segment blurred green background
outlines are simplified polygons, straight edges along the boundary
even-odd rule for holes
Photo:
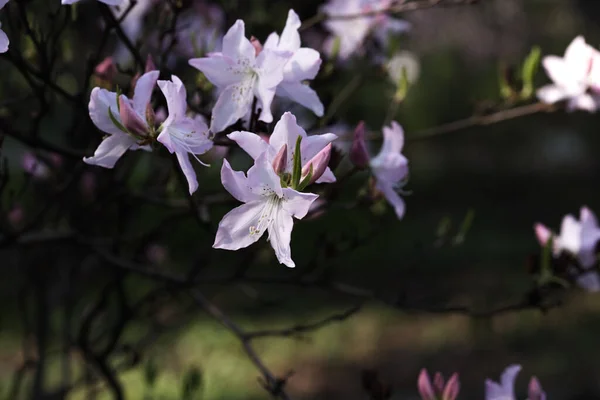
[[[296,271],[276,264],[269,249],[253,258],[250,270],[260,276],[290,277],[303,272],[322,249],[324,236],[338,247],[339,257],[316,264],[338,280],[408,299],[410,303],[432,306],[467,305],[478,311],[518,301],[533,283],[525,268],[527,256],[538,251],[532,225],[539,221],[558,230],[563,214],[576,213],[583,204],[600,213],[600,193],[597,189],[599,163],[595,148],[600,148],[599,117],[582,112],[533,115],[488,126],[475,127],[421,141],[410,141],[421,130],[470,116],[486,102],[499,101],[498,76],[500,62],[519,64],[535,44],[540,46],[543,54],[562,54],[570,41],[581,33],[593,47],[600,45],[600,2],[593,0],[481,0],[479,5],[424,10],[400,15],[413,24],[412,30],[393,41],[397,49],[411,51],[419,62],[419,74],[394,118],[404,126],[408,142],[405,149],[411,169],[406,217],[397,222],[388,208],[383,215],[364,207],[351,210],[335,209],[320,218],[295,224],[292,240]],[[332,324],[299,338],[266,338],[255,342],[267,365],[280,376],[293,369],[287,388],[293,399],[365,399],[360,380],[361,369],[375,368],[395,389],[394,399],[417,399],[416,380],[420,369],[460,374],[462,399],[483,399],[485,378],[497,379],[504,368],[513,362],[524,365],[517,383],[518,398],[525,398],[527,379],[536,374],[551,399],[574,400],[600,398],[600,353],[597,343],[600,332],[600,297],[572,290],[564,306],[547,312],[525,311],[478,321],[464,316],[405,313],[374,302],[348,320]],[[165,308],[166,317],[179,321],[146,351],[141,365],[121,375],[127,399],[179,399],[185,382],[197,368],[198,390],[190,399],[263,399],[268,397],[256,379],[259,374],[245,356],[236,338],[202,311]],[[314,321],[354,304],[356,300],[312,288],[236,283],[222,286],[206,285],[205,292],[245,329],[275,328]],[[380,131],[396,87],[381,68],[365,57],[313,84],[327,105],[353,77],[360,73],[364,80],[340,107],[332,122],[343,122],[351,126],[364,119],[371,131]],[[0,321],[0,385],[7,394],[15,372],[23,363],[25,348],[33,348],[32,339],[23,334],[17,291],[25,266],[33,256],[25,248],[0,249],[2,311]],[[227,28],[237,17],[246,20],[247,32],[261,38],[283,27],[287,11],[292,6],[304,20],[315,14],[319,1],[279,1],[221,1],[227,15]],[[186,220],[174,230],[166,229],[154,240],[169,249],[163,268],[177,269],[189,259],[207,257],[212,237]],[[450,219],[454,233],[470,209],[476,214],[463,244],[436,246],[436,231],[441,220]],[[208,277],[223,276],[244,255],[215,251],[201,271]],[[7,137],[4,152],[12,168],[14,189],[23,186],[19,165],[23,146]],[[138,223],[127,228],[129,232],[145,229],[167,213],[158,206],[146,205],[137,210]],[[202,195],[218,189],[219,161],[210,169],[198,169]],[[44,135],[59,140],[67,118],[59,103]],[[152,284],[133,276],[126,283],[133,299]],[[156,155],[134,153],[127,162],[143,171]],[[342,199],[353,199],[366,176],[359,174],[347,186]],[[94,396],[88,387],[68,399],[111,398],[100,386]],[[80,4],[78,26],[93,16],[93,4]],[[59,358],[48,372],[48,386],[60,383]],[[128,329],[124,341],[142,336],[147,326],[141,323]],[[182,63],[173,69],[192,83],[196,72]],[[209,210],[213,227],[230,206],[226,205]],[[0,59],[0,77],[15,76],[11,65]],[[0,93],[15,91],[15,83],[1,78]],[[145,378],[155,363],[158,377],[151,388]],[[248,161],[238,152],[230,155],[240,168]],[[146,176],[130,185],[144,192]],[[540,86],[548,81],[542,69],[535,80]],[[87,292],[75,307],[76,313],[84,309]],[[78,354],[72,354],[73,364],[78,366]],[[24,199],[34,189],[23,190]],[[24,204],[40,201],[29,197]]]

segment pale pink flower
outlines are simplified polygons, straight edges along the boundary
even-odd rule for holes
[[[0,29],[0,53],[4,53],[8,51],[9,45],[10,42],[8,37],[5,32]],[[0,0],[0,11],[8,2],[8,0]],[[0,27],[1,29],[1,25],[0,23]]]
[[[514,383],[517,376],[521,369],[521,365],[514,364],[505,369],[501,376],[500,382],[495,382],[489,379],[485,380],[485,400],[516,400],[514,389]],[[528,400],[545,400],[546,396],[537,380],[534,376],[529,383],[529,396]]]
[[[433,385],[426,369],[422,369],[419,375],[417,385],[422,400],[455,400],[459,394],[460,388],[460,384],[458,374],[454,373],[446,383],[443,377],[439,372],[435,374]]]

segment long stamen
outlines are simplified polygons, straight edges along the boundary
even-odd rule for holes
[[[169,133],[172,139],[176,142],[177,146],[183,148],[187,152],[193,156],[201,165],[209,167],[210,165],[205,163],[201,161],[193,151],[187,139],[193,139],[191,140],[197,139],[193,136],[197,131],[185,132],[172,126],[167,129],[169,129]],[[198,138],[200,140],[202,139]]]
[[[251,236],[256,234],[260,235],[267,230],[270,224],[274,221],[274,217],[279,206],[281,201],[281,199],[275,195],[272,195],[267,201],[260,214],[261,214],[258,220],[258,224],[255,226],[250,226],[249,231]]]

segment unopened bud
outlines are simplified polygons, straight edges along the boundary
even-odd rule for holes
[[[536,377],[532,377],[529,384],[528,391],[528,399],[531,400],[541,400],[545,399],[545,393],[544,393],[540,384]]]
[[[94,71],[95,75],[99,77],[100,79],[105,80],[112,83],[117,73],[117,69],[112,57],[107,57],[100,63],[96,67]]]
[[[251,42],[251,43],[255,49],[255,55],[258,56],[261,52],[263,48],[263,47],[260,41],[256,37],[252,36],[250,40]]]
[[[312,184],[322,176],[328,166],[331,154],[332,144],[330,143],[313,157],[302,169],[302,178],[307,177],[312,169],[312,175],[306,185]]]
[[[126,130],[136,136],[143,137],[147,137],[148,133],[148,127],[147,125],[131,106],[127,98],[123,95],[119,97],[120,116],[122,123]]]
[[[277,175],[279,175],[284,172],[285,172],[287,165],[287,144],[284,144],[280,149],[279,151],[273,160],[272,164],[274,170]]]
[[[444,390],[442,396],[442,400],[454,400],[457,398],[460,391],[460,383],[459,378],[457,373],[454,373],[447,382]]]
[[[440,372],[436,372],[434,376],[433,384],[434,388],[437,393],[442,393],[444,389],[445,382],[443,376]]]
[[[422,369],[419,375],[418,380],[417,387],[418,385],[418,390],[422,400],[436,400],[436,395],[432,386],[429,375],[426,369]]]
[[[360,169],[364,169],[368,167],[370,158],[366,147],[365,138],[365,125],[363,120],[357,126],[355,130],[350,152],[350,160],[356,167]]]

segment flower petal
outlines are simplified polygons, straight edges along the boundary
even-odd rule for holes
[[[314,182],[318,184],[323,183],[331,183],[336,182],[336,178],[332,170],[331,170],[328,166],[322,176],[318,179]]]
[[[100,166],[106,168],[113,168],[115,164],[118,160],[135,142],[134,138],[122,133],[112,135],[104,139],[100,144],[96,150],[93,157],[86,157],[82,160],[87,164]]]
[[[390,127],[383,127],[383,133],[384,139],[383,146],[380,152],[393,153],[399,153],[402,151],[404,143],[404,132],[402,128],[396,121],[392,121]]]
[[[268,88],[260,84],[260,80],[259,83],[255,88],[255,94],[258,100],[258,104],[261,110],[261,112],[258,119],[262,121],[270,124],[273,120],[271,109],[271,105],[276,92],[276,88]]]
[[[105,89],[96,87],[91,91],[89,106],[89,113],[90,117],[98,129],[106,133],[119,135],[124,133],[118,128],[115,125],[110,118],[108,110],[110,109],[113,115],[118,122],[122,123],[119,113],[117,103],[117,96],[115,92],[111,92]]]
[[[377,189],[381,191],[389,203],[393,207],[397,217],[400,221],[402,219],[405,213],[405,202],[390,184],[381,181],[377,181]]]
[[[269,149],[269,144],[258,135],[254,133],[245,131],[237,131],[231,133],[227,135],[228,138],[234,141],[249,155],[254,159],[257,159],[261,154]]]
[[[234,68],[236,62],[220,53],[212,53],[209,57],[189,59],[189,64],[193,67],[201,71],[211,83],[218,87],[225,87],[238,82],[241,80],[241,75],[233,73],[238,70]]]
[[[252,104],[253,96],[254,79],[246,79],[238,83],[228,86],[220,95],[213,109],[210,129],[214,134],[222,131],[229,126],[233,124],[247,113]]]
[[[538,223],[537,222],[534,226],[536,237],[540,245],[541,246],[545,246],[552,235],[552,232],[545,225]]]
[[[521,365],[513,364],[506,368],[502,373],[500,382],[506,393],[511,393],[514,397],[514,382],[517,376],[521,369]]]
[[[280,207],[276,210],[275,221],[268,226],[269,241],[279,262],[290,268],[294,268],[295,264],[291,258],[291,234],[293,227],[293,217]]]
[[[187,93],[182,81],[176,76],[172,74],[172,81],[158,81],[158,85],[166,98],[169,115],[173,119],[177,119],[185,117],[187,109],[187,98],[186,100]]]
[[[224,158],[221,173],[221,180],[224,187],[232,196],[241,202],[247,203],[258,199],[258,197],[252,193],[247,183],[247,178],[242,171],[234,171],[231,167],[228,161]]]
[[[312,204],[319,196],[315,194],[311,193],[302,193],[290,188],[283,188],[283,199],[282,206],[285,211],[298,219],[304,218],[310,209]]]
[[[0,53],[4,53],[8,51],[9,45],[10,42],[8,37],[5,32],[0,29]]]
[[[310,48],[301,48],[296,51],[289,61],[285,65],[283,71],[284,75],[283,80],[289,82],[300,82],[304,80],[311,80],[315,78],[318,72],[322,62],[319,52]]]
[[[264,197],[269,197],[275,195],[279,197],[283,195],[280,178],[274,171],[270,161],[267,157],[267,153],[265,152],[256,159],[254,164],[248,171],[247,175],[248,177],[247,184],[252,192],[256,195]]]
[[[573,97],[569,102],[567,106],[567,111],[573,111],[576,109],[578,109],[590,112],[595,112],[598,107],[598,103],[596,99],[590,94],[585,93],[580,95]]]
[[[240,206],[227,213],[220,222],[217,231],[213,248],[217,248],[231,250],[236,250],[247,247],[259,240],[264,232],[255,232],[252,228],[259,226],[259,219],[263,212],[266,203],[262,201],[254,201]]]
[[[136,112],[141,116],[145,116],[147,106],[150,102],[153,90],[157,80],[159,76],[159,71],[151,71],[142,75],[137,81],[136,86],[134,90],[133,103],[133,107]]]
[[[276,94],[280,96],[286,97],[298,103],[314,112],[318,117],[322,117],[324,114],[324,107],[317,94],[314,90],[307,85],[299,82],[297,83],[290,83],[283,81],[277,88]]]
[[[255,59],[255,50],[250,41],[245,36],[245,26],[243,20],[237,20],[231,28],[227,32],[223,39],[222,54],[233,59],[245,59],[250,62],[253,63]]]
[[[280,37],[278,49],[288,51],[294,52],[300,49],[301,42],[300,35],[298,31],[301,25],[300,17],[293,11],[295,10],[289,9],[288,15],[285,26]]]
[[[432,384],[431,386],[431,381],[426,369],[422,369],[418,377],[418,383],[417,381],[418,390],[422,400],[436,400],[436,395],[434,391]]]
[[[553,104],[566,98],[568,94],[564,89],[556,85],[551,84],[544,86],[537,90],[537,96],[539,100],[547,104]]]
[[[266,49],[264,49],[258,56],[256,62],[256,71],[259,75],[260,85],[266,88],[274,88],[284,79],[284,67],[293,55],[293,53]]]
[[[485,382],[485,400],[516,400],[505,392],[504,388],[499,384],[487,379]]]
[[[0,9],[2,9],[8,2],[8,0],[0,0]]]
[[[306,132],[297,123],[296,117],[291,112],[285,112],[275,126],[269,141],[270,146],[277,152],[285,145],[287,144],[288,154],[287,166],[290,171],[293,164],[292,154],[295,148],[297,138],[301,135],[303,143],[307,137]],[[316,151],[311,157],[315,155],[319,151]]]
[[[189,191],[190,195],[194,193],[198,188],[198,184],[197,180],[196,173],[190,161],[189,156],[187,152],[179,152],[179,151],[175,153],[182,171],[185,176],[188,183]]]
[[[273,32],[267,38],[267,39],[263,45],[263,49],[276,50],[278,47],[280,39],[279,35],[277,33]]]

